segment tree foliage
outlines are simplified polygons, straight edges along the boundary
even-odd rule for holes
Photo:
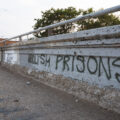
[[[37,28],[42,27],[53,24],[70,19],[75,17],[79,15],[83,15],[88,14],[92,12],[96,12],[91,8],[90,8],[87,10],[83,10],[81,9],[77,10],[73,7],[67,7],[69,8],[61,9],[57,9],[51,8],[51,9],[44,12],[42,12],[42,18],[35,19],[36,22],[34,26],[34,29],[39,29]],[[81,21],[76,22],[77,27],[76,25],[78,31],[80,30],[84,30],[89,29],[101,27],[115,25],[120,24],[120,20],[119,17],[116,16],[112,14],[106,14],[108,15],[103,15],[99,17],[93,19],[92,17],[92,19],[88,19]],[[52,29],[52,34],[54,35],[59,34],[68,33],[73,31],[75,27],[75,23],[68,23],[70,24],[60,26]],[[44,30],[44,31],[39,32],[41,33],[36,34],[37,37],[44,37],[48,36],[48,30]]]
[[[86,19],[87,20],[77,22],[78,26],[78,31],[81,30],[85,30],[89,29],[102,27],[107,26],[115,25],[120,24],[120,18],[112,14],[105,14],[107,15],[103,15],[96,18]],[[94,12],[96,12],[91,8],[87,9],[89,10],[84,10],[82,13],[82,15],[88,14]]]
[[[34,26],[34,29],[36,29],[40,27],[42,27],[53,24],[63,21],[73,18],[77,16],[81,13],[81,10],[77,11],[74,7],[69,7],[65,9],[57,9],[51,8],[51,9],[44,12],[42,12],[42,18],[40,19],[35,19],[36,22]],[[60,26],[52,29],[52,34],[56,35],[57,34],[69,33],[73,28],[74,27],[74,23],[68,23],[70,24]],[[48,31],[46,30],[47,31],[43,31],[38,34],[36,35],[40,37],[42,36],[43,37],[48,35]]]

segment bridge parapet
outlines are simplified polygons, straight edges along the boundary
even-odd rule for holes
[[[4,66],[11,68],[11,70],[16,71],[22,74],[26,74],[33,77],[47,85],[58,88],[74,95],[83,99],[91,101],[101,106],[114,111],[120,112],[120,102],[119,104],[120,98],[120,24],[115,26],[111,26],[107,27],[88,30],[68,34],[52,36],[38,39],[29,41],[16,43],[12,45],[7,46],[2,49],[3,57],[2,56]]]

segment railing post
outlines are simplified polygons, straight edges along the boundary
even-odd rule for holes
[[[48,36],[52,36],[53,34],[53,30],[52,29],[48,29]]]
[[[27,42],[29,39],[28,34],[27,36]]]
[[[4,58],[4,54],[3,56],[4,52],[4,48],[2,47],[0,50],[0,64],[1,64],[5,61],[3,60]]]
[[[19,39],[20,43],[22,41],[22,37],[20,35]]]
[[[7,46],[6,45],[6,40],[3,44],[3,47]]]

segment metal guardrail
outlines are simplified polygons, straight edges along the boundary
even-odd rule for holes
[[[79,16],[75,18],[64,21],[54,24],[50,25],[40,28],[37,29],[23,34],[12,37],[7,39],[3,41],[0,41],[0,43],[7,42],[5,41],[10,41],[10,40],[19,38],[19,41],[20,39],[21,41],[23,36],[27,36],[31,34],[40,32],[40,31],[49,29],[53,28],[66,24],[74,22],[81,20],[83,20],[97,17],[103,15],[110,13],[111,13],[115,12],[120,11],[120,5],[116,6],[115,6],[111,8],[106,8],[108,9],[101,10],[97,12],[95,12],[81,16]]]

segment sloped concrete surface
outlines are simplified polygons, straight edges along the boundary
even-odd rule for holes
[[[49,87],[44,85],[39,82],[26,78],[14,73],[10,72],[4,68],[0,68],[0,120],[120,120],[120,115],[111,111],[108,111],[101,108],[93,104],[86,101],[80,100],[79,100],[73,96],[55,89]]]

